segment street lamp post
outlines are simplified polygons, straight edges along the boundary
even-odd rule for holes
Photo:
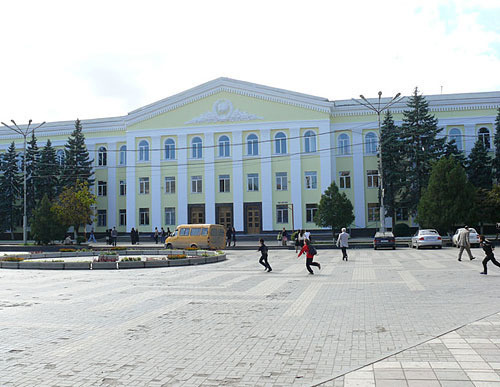
[[[15,127],[11,127],[3,122],[0,123],[9,129],[20,135],[24,138],[23,157],[23,195],[24,203],[23,226],[23,242],[25,246],[27,243],[27,192],[26,184],[27,179],[26,164],[26,157],[27,135],[34,133],[34,131],[44,125],[45,121],[40,124],[36,127],[30,128],[32,121],[30,118],[27,126],[24,130],[19,127],[13,119],[11,121]]]
[[[380,194],[380,231],[383,232],[385,231],[385,216],[384,197],[383,178],[383,174],[382,151],[380,143],[381,125],[381,113],[387,109],[403,99],[405,97],[400,97],[402,93],[397,93],[391,100],[384,105],[381,102],[382,93],[380,90],[378,93],[378,103],[376,107],[370,102],[362,95],[360,95],[361,101],[353,98],[352,100],[368,109],[373,111],[377,114],[378,118],[378,123],[379,143],[378,148],[379,154],[378,167]]]

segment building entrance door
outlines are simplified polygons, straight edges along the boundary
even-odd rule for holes
[[[247,229],[247,233],[250,234],[258,234],[260,233],[261,223],[261,213],[260,208],[259,206],[255,206],[249,205],[246,210]]]
[[[232,227],[233,226],[232,221],[232,207],[228,206],[220,206],[222,207],[218,207],[218,216],[217,223],[224,226],[226,230],[230,227]]]
[[[190,212],[190,223],[193,224],[204,224],[205,222],[205,211],[204,207],[191,207]]]

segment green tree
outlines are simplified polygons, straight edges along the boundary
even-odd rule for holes
[[[78,181],[74,186],[65,187],[63,191],[58,197],[56,202],[53,207],[58,216],[60,223],[66,226],[73,226],[75,239],[77,241],[79,226],[91,223],[93,214],[93,206],[96,202],[96,197],[90,191],[87,183]]]
[[[331,184],[321,197],[317,212],[314,220],[317,225],[321,227],[331,227],[333,233],[335,236],[335,229],[339,229],[343,227],[347,227],[355,220],[352,202],[347,197],[345,193],[340,193],[338,187],[333,180]]]
[[[83,133],[81,124],[79,118],[75,122],[75,129],[70,136],[66,145],[65,146],[65,155],[62,178],[62,185],[65,187],[73,185],[76,185],[77,181],[87,182],[89,186],[93,185],[94,180],[92,178],[93,173],[92,166],[93,160],[90,160],[89,154],[85,144],[85,138]]]
[[[406,151],[406,159],[404,164],[406,176],[406,182],[400,196],[404,201],[404,205],[413,213],[415,212],[423,190],[427,185],[433,161],[439,159],[444,147],[445,138],[436,138],[442,129],[437,127],[438,120],[432,115],[429,112],[428,104],[424,96],[420,95],[416,87],[413,94],[410,98],[407,105],[409,109],[404,111],[403,116],[403,122],[401,128],[401,141]]]
[[[404,181],[404,170],[401,165],[404,159],[404,155],[399,136],[399,129],[395,124],[391,112],[387,111],[381,125],[380,142],[380,152],[382,159],[382,180],[384,191],[384,205],[388,213],[390,213],[394,221],[396,218],[396,210],[398,206],[398,193],[402,186],[402,181]]]
[[[29,220],[31,218],[33,209],[37,206],[37,193],[36,176],[38,172],[39,166],[40,155],[40,151],[37,144],[37,140],[33,132],[31,139],[27,144],[26,158],[27,186],[27,192],[26,196],[27,206],[27,216]]]
[[[0,224],[3,230],[10,230],[11,238],[14,239],[14,230],[20,219],[21,214],[20,209],[19,200],[21,196],[23,186],[18,164],[18,155],[15,149],[15,143],[12,142],[7,151],[2,157],[0,181],[0,192],[2,193],[0,201]]]
[[[475,195],[475,189],[467,180],[466,172],[455,159],[451,158],[443,158],[434,164],[427,188],[423,192],[422,196],[418,205],[418,211],[417,220],[420,226],[426,228],[437,228],[441,233],[451,232],[456,224],[463,224],[471,219],[471,214],[474,207]]]
[[[56,212],[52,207],[52,205],[47,195],[44,195],[38,207],[33,210],[33,215],[30,222],[31,228],[31,233],[34,240],[39,244],[48,244],[54,240],[62,240],[68,227],[61,223]]]
[[[445,143],[444,146],[442,157],[443,157],[447,158],[452,157],[457,161],[458,161],[463,168],[467,167],[466,166],[467,160],[463,152],[458,149],[455,139],[452,139],[452,140]]]
[[[42,147],[40,158],[39,167],[35,180],[37,188],[37,199],[40,200],[47,194],[49,200],[52,202],[61,191],[60,178],[61,171],[56,157],[56,152],[51,143],[50,138],[43,149]]]
[[[488,190],[492,188],[492,167],[491,169],[492,160],[488,153],[487,149],[484,145],[480,138],[478,139],[475,144],[469,155],[466,168],[469,181],[477,188],[483,188]]]
[[[495,155],[493,161],[494,175],[497,184],[500,184],[500,108],[499,106],[497,116],[495,122],[495,130],[494,141]]]

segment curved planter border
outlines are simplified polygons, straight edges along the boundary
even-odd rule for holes
[[[145,255],[149,256],[156,255],[166,256],[176,254],[187,254],[192,255],[188,258],[159,260],[155,261],[129,261],[105,262],[37,262],[36,259],[58,259],[68,257],[96,257],[103,252],[63,252],[30,254],[20,254],[15,256],[22,258],[29,259],[32,261],[6,261],[0,260],[0,268],[7,269],[69,270],[102,270],[147,268],[194,265],[214,263],[226,260],[226,253],[218,254],[212,251],[202,251],[168,250],[167,254],[165,250],[118,250],[117,253],[121,256],[126,256]],[[202,256],[207,254],[209,256]]]

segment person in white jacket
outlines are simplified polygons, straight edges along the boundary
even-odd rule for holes
[[[342,230],[341,234],[339,234],[337,241],[337,247],[339,247],[342,249],[342,253],[343,255],[342,259],[346,261],[348,260],[347,250],[348,246],[348,240],[350,236],[346,231],[346,228],[342,228]]]

